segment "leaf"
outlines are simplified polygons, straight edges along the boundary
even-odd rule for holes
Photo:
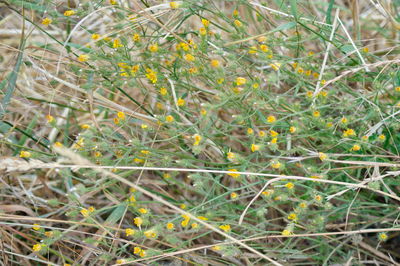
[[[292,15],[294,16],[297,21],[298,18],[297,2],[297,0],[290,0],[290,6]]]
[[[279,26],[270,32],[272,33],[285,30],[290,29],[294,27],[295,27],[296,23],[297,22],[292,22],[294,21],[287,23]]]
[[[124,204],[120,204],[122,205],[117,206],[113,211],[108,217],[106,220],[106,224],[111,225],[112,225],[118,222],[122,217],[125,212],[126,208],[126,205]]]
[[[335,0],[330,0],[328,8],[326,14],[326,18],[327,24],[332,24],[332,16],[331,16],[333,5]]]

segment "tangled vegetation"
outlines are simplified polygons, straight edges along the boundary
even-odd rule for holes
[[[4,266],[23,262],[27,265],[110,265],[117,264],[152,265],[362,265],[372,263],[379,265],[397,265],[400,261],[400,186],[399,171],[400,127],[398,116],[400,112],[399,1],[332,0],[328,1],[288,0],[261,1],[229,0],[188,0],[172,2],[151,0],[131,1],[122,0],[65,2],[5,0],[0,2],[1,125],[0,252]]]

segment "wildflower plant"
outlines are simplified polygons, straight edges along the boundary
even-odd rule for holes
[[[37,263],[82,264],[92,260],[103,265],[127,263],[158,263],[163,258],[176,265],[179,259],[188,263],[261,264],[341,264],[350,260],[388,262],[385,252],[390,253],[393,260],[400,261],[395,249],[399,200],[398,178],[400,83],[396,43],[399,4],[389,2],[385,17],[370,1],[360,1],[358,9],[333,1],[314,3],[307,1],[210,1],[110,1],[69,3],[61,8],[51,1],[33,2],[8,0],[6,6],[19,16],[8,15],[11,22],[23,29],[20,43],[9,40],[0,59],[5,78],[0,84],[2,91],[0,133],[2,137],[2,183],[0,197],[5,209],[0,218],[7,221],[2,231],[6,242],[18,231],[18,240],[6,245],[14,251],[6,254],[23,253],[20,257],[10,255],[11,260],[36,259]],[[38,219],[23,227],[21,212]],[[355,245],[353,235],[361,237],[362,244]]]

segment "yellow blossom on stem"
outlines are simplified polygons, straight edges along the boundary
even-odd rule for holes
[[[297,219],[297,214],[295,213],[291,213],[288,215],[288,219],[291,220],[296,221]]]
[[[248,128],[247,131],[248,136],[249,135],[253,135],[254,134],[254,130],[252,128]]]
[[[284,230],[280,233],[284,236],[288,236],[292,234],[292,232],[288,230],[284,229],[286,230]]]
[[[382,134],[378,136],[378,138],[380,141],[384,141],[386,138],[387,137],[383,134]]]
[[[22,151],[24,150],[21,151],[19,156],[22,158],[30,158],[31,157],[31,153],[27,151]]]
[[[170,222],[171,223],[167,223],[166,228],[169,230],[173,230],[175,228],[174,224]]]
[[[148,238],[155,238],[157,237],[157,233],[152,229],[150,230],[148,230],[144,232],[144,235]]]
[[[126,236],[130,236],[135,234],[137,232],[135,230],[131,228],[127,228],[126,230],[125,228],[125,232]]]
[[[134,247],[134,251],[133,249],[134,254],[139,254],[140,253],[142,249],[139,247]]]
[[[71,16],[75,14],[75,11],[73,10],[67,10],[64,12],[64,16],[68,16],[66,17]]]
[[[100,38],[100,34],[95,33],[91,35],[91,39],[96,40],[98,40]]]
[[[217,68],[220,66],[220,62],[218,60],[214,59],[210,61],[210,63],[212,67]]]
[[[174,117],[172,115],[168,115],[167,117],[166,115],[166,122],[171,123],[174,121]]]
[[[294,184],[291,182],[289,182],[285,184],[285,187],[290,190],[294,188]]]
[[[158,50],[158,45],[156,44],[151,44],[150,46],[149,44],[148,50],[153,53],[157,52]]]
[[[175,9],[179,8],[180,4],[177,2],[170,2],[169,4],[171,9]]]
[[[269,132],[272,138],[273,137],[277,137],[279,134],[279,133],[273,130],[270,130]]]
[[[246,78],[242,77],[237,77],[236,80],[236,82],[235,82],[237,86],[240,86],[246,84],[247,81]]]
[[[32,229],[37,231],[40,230],[41,226],[38,224],[33,224],[33,225]]]
[[[235,21],[234,19],[234,25],[237,27],[241,27],[242,26],[242,22],[241,21],[236,19]]]
[[[180,107],[184,106],[185,104],[185,100],[181,98],[180,97],[177,101],[177,105]]]
[[[88,217],[90,213],[89,210],[88,210],[85,208],[84,208],[80,210],[80,212],[84,217]]]
[[[134,223],[137,227],[141,227],[142,223],[143,225],[143,219],[141,217],[137,217],[135,218],[134,219]]]
[[[89,57],[89,55],[85,54],[81,54],[80,56],[79,54],[78,61],[83,62],[84,62],[88,61]]]
[[[276,121],[276,117],[273,115],[271,115],[267,117],[267,122],[270,123],[274,123]]]
[[[203,138],[199,135],[197,134],[196,133],[193,137],[195,141],[193,145],[196,146],[198,146],[200,143],[202,139]]]
[[[42,25],[47,26],[52,23],[52,19],[46,17],[46,18],[43,19],[41,23]]]
[[[281,167],[281,163],[278,161],[272,161],[271,163],[271,167],[275,169],[279,169]]]
[[[321,152],[319,152],[318,155],[319,159],[322,161],[326,160],[328,157],[325,153]]]
[[[313,111],[313,116],[317,118],[320,117],[320,112],[318,111]]]
[[[348,129],[343,132],[343,137],[346,137],[353,136],[357,133],[352,129]]]
[[[254,144],[252,144],[251,147],[251,151],[254,152],[255,152],[260,150],[260,145]]]
[[[378,239],[381,241],[386,241],[388,239],[388,235],[386,233],[382,232],[380,234],[379,232]]]
[[[223,230],[225,232],[229,232],[231,230],[231,226],[228,224],[224,224],[226,225],[220,225],[219,228]]]
[[[139,208],[138,211],[142,214],[147,214],[148,212],[148,210],[144,208]]]
[[[291,126],[289,130],[291,132],[289,133],[293,133],[292,134],[296,132],[297,129],[295,128],[297,127]]]
[[[42,248],[42,244],[38,243],[38,244],[33,245],[32,250],[35,252],[39,252]]]
[[[237,173],[228,173],[228,175],[236,179],[237,178],[241,175]],[[238,170],[236,169],[228,169],[228,171],[233,172],[238,172]]]
[[[358,145],[357,144],[353,145],[353,147],[349,150],[352,151],[358,151],[362,148]]]
[[[118,118],[122,120],[124,120],[126,117],[124,112],[118,112],[117,115]]]
[[[233,191],[230,195],[231,200],[232,199],[236,199],[238,196],[238,194],[234,192]]]
[[[190,54],[186,54],[184,57],[186,61],[191,62],[195,61],[195,57],[194,56]]]

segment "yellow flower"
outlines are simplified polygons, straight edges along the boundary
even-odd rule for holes
[[[202,18],[204,19],[201,19],[201,21],[204,27],[208,27],[210,23],[210,21],[206,19]]]
[[[96,40],[98,40],[100,38],[100,34],[95,33],[91,35],[91,39]]]
[[[200,36],[201,35],[203,36],[207,34],[207,32],[206,28],[202,27],[199,29]]]
[[[122,264],[126,263],[126,260],[122,259],[118,259],[116,262],[116,264]],[[64,266],[66,266],[65,263]]]
[[[173,230],[175,228],[174,224],[170,222],[171,223],[167,223],[166,228],[169,230]]]
[[[195,57],[194,56],[190,54],[186,54],[184,57],[186,61],[191,62],[195,61]]]
[[[229,232],[231,230],[231,226],[228,224],[224,224],[226,225],[220,225],[219,228],[226,232]]]
[[[126,230],[125,228],[125,232],[126,236],[130,236],[135,234],[137,232],[135,230],[131,228],[127,228]]]
[[[150,81],[154,84],[156,83],[158,79],[157,78],[157,73],[151,69],[149,68],[145,70],[147,71],[146,76],[149,80]]]
[[[174,117],[172,115],[168,115],[167,117],[166,115],[166,120],[168,123],[172,123],[174,121]]]
[[[276,71],[278,71],[280,68],[281,64],[279,63],[275,63],[268,65]]]
[[[218,60],[214,59],[210,61],[211,66],[215,68],[219,67],[220,66],[220,62]]]
[[[347,130],[343,132],[343,137],[354,136],[356,134],[354,130],[352,129],[347,129]]]
[[[180,97],[177,101],[177,105],[180,107],[185,105],[185,100],[181,98]]]
[[[198,216],[197,218],[201,220],[206,221],[208,220],[208,218],[203,216]]]
[[[259,46],[261,51],[266,52],[270,51],[269,50],[268,46],[264,44],[263,44]]]
[[[320,151],[318,155],[320,160],[323,161],[327,159],[328,157],[325,153],[321,152]]]
[[[112,5],[116,5],[117,3],[117,1],[115,0],[109,0],[110,4]]]
[[[38,244],[33,245],[32,249],[34,252],[38,252],[42,249],[42,245],[38,243]]]
[[[378,139],[382,141],[384,141],[386,138],[387,137],[383,134],[382,134],[378,136]]]
[[[144,232],[144,235],[148,238],[155,238],[157,237],[157,233],[152,229],[150,230],[148,230]]]
[[[257,47],[255,46],[251,46],[249,49],[248,53],[251,54],[256,54],[257,52]]]
[[[191,225],[192,229],[195,229],[199,227],[200,226],[196,223],[192,223]]]
[[[314,93],[312,91],[308,91],[307,90],[306,95],[308,98],[312,98],[312,97]]]
[[[353,145],[353,147],[349,150],[352,151],[358,151],[362,148],[358,145],[357,144]]]
[[[251,147],[251,151],[254,152],[255,152],[260,150],[260,145],[254,144],[252,144]]]
[[[229,173],[226,175],[228,175],[236,179],[237,178],[241,175],[237,173]],[[228,169],[228,171],[233,172],[238,172],[238,170],[236,169]]]
[[[124,112],[118,112],[117,115],[118,118],[122,120],[125,120],[125,116],[126,117]]]
[[[278,138],[274,138],[271,140],[271,144],[276,144],[278,140]]]
[[[327,128],[331,128],[333,125],[333,123],[332,122],[328,122],[326,125]]]
[[[258,132],[259,137],[265,137],[266,134],[264,130],[263,132],[262,130]]]
[[[146,251],[145,250],[141,250],[139,254],[140,258],[141,256],[142,258],[146,256]]]
[[[315,195],[314,198],[314,200],[318,201],[316,202],[321,202],[322,200],[322,196],[320,195]]]
[[[292,234],[292,232],[288,230],[284,229],[286,230],[284,230],[280,233],[284,236],[288,236]]]
[[[182,227],[186,227],[188,224],[190,220],[191,219],[186,219],[182,221],[181,224]]]
[[[253,135],[254,134],[254,130],[252,128],[248,128],[247,131],[248,136],[249,135]]]
[[[285,184],[285,187],[290,190],[294,188],[294,184],[291,182],[289,182]]]
[[[83,62],[84,62],[88,61],[89,57],[89,55],[83,54],[81,55],[79,55],[78,60],[78,61]]]
[[[203,109],[201,109],[200,112],[201,115],[203,116],[207,115],[207,110]]]
[[[134,247],[134,251],[133,249],[134,254],[138,254],[143,250],[139,247]]]
[[[340,121],[343,125],[344,124],[348,123],[348,119],[346,117],[342,117]]]
[[[137,217],[135,218],[134,219],[134,224],[139,227],[143,224],[143,219],[141,217]]]
[[[40,230],[41,226],[38,224],[33,224],[33,225],[32,229],[37,231]]]
[[[43,19],[41,23],[43,25],[47,26],[52,23],[52,19],[46,17],[46,18]]]
[[[234,25],[237,27],[241,27],[242,26],[242,22],[236,19],[235,21],[234,19]]]
[[[236,80],[236,85],[240,86],[246,84],[247,81],[246,78],[242,77],[237,77]]]
[[[263,191],[262,194],[262,195],[267,196],[269,196],[273,194],[274,192],[274,190],[265,190],[267,191]]]
[[[297,214],[293,213],[291,213],[288,215],[288,219],[291,220],[296,221],[297,219]]]
[[[167,179],[172,177],[171,176],[169,173],[164,173],[163,176],[163,178]]]
[[[168,91],[167,88],[163,87],[161,88],[160,89],[160,94],[163,96],[167,95]]]
[[[232,160],[236,159],[236,154],[232,152],[228,152],[227,154],[227,158],[230,160]]]
[[[215,247],[214,245],[211,249],[215,251],[220,251],[221,250],[221,246],[217,245]]]
[[[276,117],[273,115],[271,115],[267,117],[268,124],[269,123],[274,123],[276,121]]]
[[[52,231],[47,231],[44,233],[46,237],[52,237],[54,234],[54,232]]]
[[[296,132],[297,129],[295,128],[297,127],[291,126],[289,130],[291,132],[289,133],[293,133],[292,134]]]
[[[134,35],[133,33],[132,40],[135,42],[139,42],[140,40],[140,35],[136,33]]]
[[[273,130],[269,130],[271,131],[269,132],[271,136],[272,137],[276,137],[280,134],[279,133]]]
[[[238,194],[234,192],[233,191],[230,195],[231,200],[232,199],[236,199],[238,196]]]
[[[84,208],[80,210],[80,212],[84,217],[88,217],[90,213],[86,208]]]
[[[158,51],[158,45],[156,44],[153,44],[149,45],[148,49],[149,51],[154,53]]]
[[[313,114],[314,117],[320,117],[320,112],[318,111],[314,111]]]
[[[60,147],[58,148],[63,147],[63,144],[60,142],[55,142],[54,145],[56,147]]]
[[[379,233],[378,238],[380,241],[386,241],[388,239],[388,235],[386,233],[382,232],[383,233]]]
[[[400,86],[396,86],[398,87],[395,87],[396,92],[400,92]]]
[[[71,16],[75,14],[75,11],[71,10],[67,10],[64,12],[64,16]]]
[[[182,203],[181,205],[180,203],[180,208],[182,209],[186,209],[187,208],[186,204]]]
[[[369,137],[365,135],[360,138],[364,141],[368,141]]]
[[[271,167],[275,169],[279,169],[281,167],[281,163],[278,161],[272,161],[271,163]]]
[[[168,3],[170,4],[170,6],[171,9],[175,9],[179,8],[180,4],[176,2],[172,2]]]
[[[142,214],[147,214],[148,212],[148,210],[144,208],[139,208],[138,211]]]
[[[195,141],[193,145],[196,146],[198,146],[200,143],[202,139],[203,138],[199,135],[197,134],[196,133],[193,137]]]
[[[19,156],[22,158],[27,158],[31,157],[31,153],[27,151],[22,151],[24,150],[21,151]]]
[[[86,124],[82,124],[80,127],[83,129],[89,129],[90,127],[90,125]]]
[[[307,208],[307,203],[305,202],[301,202],[299,205],[300,208],[303,209]]]

